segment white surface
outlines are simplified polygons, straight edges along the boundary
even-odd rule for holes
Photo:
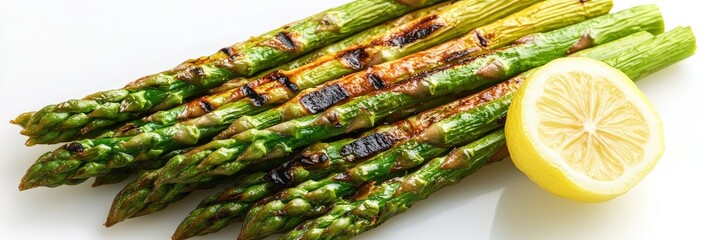
[[[2,239],[168,239],[176,226],[207,192],[202,192],[151,216],[129,220],[109,229],[101,225],[111,201],[124,184],[92,188],[87,184],[53,189],[43,188],[19,192],[16,187],[26,168],[41,154],[55,148],[51,146],[23,147],[24,137],[18,134],[19,128],[6,122],[18,114],[69,98],[76,98],[100,90],[120,87],[138,77],[172,67],[188,58],[209,54],[222,47],[347,1],[282,1],[278,0],[248,1],[223,0],[219,1],[72,1],[0,1],[0,121],[0,152],[4,158],[0,163],[0,231]],[[714,180],[712,154],[712,95],[711,58],[712,40],[710,8],[702,1],[615,0],[617,9],[645,3],[659,3],[669,28],[678,25],[692,25],[701,45],[696,56],[638,82],[639,86],[654,102],[664,122],[667,148],[664,157],[654,171],[630,193],[604,204],[584,204],[566,201],[550,195],[539,189],[507,161],[488,167],[454,187],[447,188],[418,204],[410,211],[363,235],[360,239],[695,239],[714,239],[711,224],[714,199],[709,191]],[[237,224],[202,239],[234,239],[240,228]]]

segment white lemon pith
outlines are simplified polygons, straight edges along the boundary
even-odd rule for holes
[[[661,121],[654,108],[647,98],[625,74],[597,60],[573,57],[556,60],[544,66],[527,78],[517,93],[509,110],[506,125],[507,142],[514,164],[539,186],[556,195],[577,201],[590,202],[599,202],[611,199],[628,191],[650,172],[663,153],[664,145]]]

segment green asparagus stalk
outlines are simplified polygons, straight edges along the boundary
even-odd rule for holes
[[[378,181],[393,177],[403,171],[421,165],[424,160],[439,156],[448,151],[450,147],[473,140],[494,129],[502,126],[499,120],[504,117],[510,98],[502,98],[493,96],[497,98],[472,109],[475,113],[467,116],[458,114],[470,120],[470,125],[464,125],[450,129],[449,134],[458,135],[461,142],[454,141],[450,142],[443,141],[436,135],[427,135],[421,134],[416,138],[407,141],[375,156],[341,173],[337,173],[321,180],[306,181],[292,188],[286,189],[270,197],[260,200],[249,210],[239,239],[259,239],[278,232],[287,231],[309,217],[322,214],[325,207],[344,196],[352,195],[360,185],[370,181]],[[492,92],[501,93],[511,93],[510,87],[506,87]],[[450,117],[442,121],[449,121]]]
[[[457,149],[445,157],[434,159],[418,170],[404,177],[392,179],[366,191],[361,195],[333,205],[331,210],[326,214],[313,220],[308,220],[282,237],[281,239],[347,239],[378,226],[392,217],[405,211],[416,203],[443,187],[456,183],[490,161],[501,159],[502,155],[481,151],[484,142],[498,139],[502,146],[505,139],[504,132],[500,130],[471,144]],[[619,46],[612,43],[612,48],[603,46],[587,52],[581,52],[576,55],[588,57],[595,56],[600,58],[610,65],[623,71],[634,80],[636,80],[675,63],[692,55],[696,48],[695,38],[690,28],[676,28],[671,31],[642,42],[648,35],[642,34],[618,41],[620,43],[628,43],[618,51],[611,52],[605,51]]]
[[[431,97],[448,95],[458,91],[473,89],[511,77],[521,72],[544,64],[551,60],[590,46],[595,46],[643,30],[656,33],[662,31],[663,25],[658,8],[653,5],[647,5],[596,18],[558,30],[527,37],[514,46],[466,61],[461,62],[418,76],[377,92],[356,98],[344,104],[332,108],[322,113],[288,121],[263,130],[254,129],[240,133],[229,139],[212,141],[209,145],[201,146],[192,154],[182,155],[172,158],[162,169],[162,176],[157,180],[163,183],[199,181],[211,175],[230,175],[253,163],[286,155],[296,148],[324,139],[361,129],[370,128],[382,118],[399,110],[407,108]]]
[[[126,219],[136,217],[147,215],[164,209],[169,205],[186,197],[193,191],[200,189],[212,188],[218,184],[240,177],[238,176],[223,176],[214,178],[209,181],[187,184],[168,184],[154,187],[153,183],[157,176],[158,171],[154,170],[140,172],[138,178],[125,186],[117,195],[113,201],[105,223],[105,227],[110,227]],[[274,167],[285,161],[283,160],[273,160],[260,165],[254,166],[250,171],[263,171]],[[250,174],[244,178],[251,178]]]
[[[314,61],[323,56],[342,51],[356,45],[368,44],[375,37],[394,28],[407,23],[411,21],[429,14],[436,14],[455,2],[445,2],[425,8],[413,11],[400,17],[385,23],[376,26],[366,30],[335,43],[304,55],[288,63],[273,69],[265,71],[261,74],[257,74],[257,76],[263,76],[276,70],[288,70],[297,68]],[[229,81],[208,91],[213,94],[241,87],[251,80],[255,80],[255,78],[237,78]]]
[[[355,200],[346,200],[337,204],[326,214],[316,219],[307,221],[281,237],[280,240],[335,239],[347,239],[382,223],[391,217],[405,211],[416,202],[427,197],[432,193],[444,187],[458,183],[462,179],[476,171],[488,163],[500,160],[508,155],[505,145],[505,135],[502,128],[488,135],[465,146],[454,149],[447,156],[433,159],[414,172],[402,177],[394,178],[376,186],[368,184],[362,187],[364,190],[362,194],[355,196]]]
[[[206,115],[151,132],[142,133],[131,137],[87,139],[70,143],[37,161],[28,171],[21,184],[21,190],[39,186],[58,186],[69,178],[77,179],[100,175],[110,168],[119,168],[128,166],[133,162],[150,160],[164,152],[195,144],[201,139],[218,132],[230,123],[227,119],[234,119],[242,115],[252,114],[269,109],[272,101],[284,102],[294,95],[293,91],[317,85],[338,76],[365,68],[376,61],[391,60],[434,45],[458,36],[469,30],[471,26],[490,22],[526,7],[537,1],[464,0],[453,4],[443,11],[417,19],[375,38],[370,45],[358,47],[330,56],[324,56],[318,61],[290,71],[273,73],[263,79],[256,81],[257,87],[247,85],[233,92],[249,96],[226,105]],[[72,162],[77,164],[59,166],[64,162]],[[268,90],[271,94],[259,94]]]
[[[358,70],[373,64],[398,58],[412,52],[423,49],[457,36],[466,31],[473,25],[478,25],[495,19],[535,1],[519,2],[515,5],[500,3],[497,9],[483,10],[484,6],[493,5],[487,1],[481,0],[469,0],[458,2],[451,6],[445,6],[442,12],[415,20],[410,23],[374,38],[370,43],[359,46],[354,46],[347,50],[322,59],[311,64],[291,71],[275,72],[242,88],[199,99],[185,106],[180,117],[186,117],[183,113],[190,114],[190,118],[205,114],[209,115],[182,124],[192,126],[200,125],[200,129],[187,128],[175,126],[172,130],[182,137],[187,130],[200,133],[199,138],[204,138],[216,134],[211,129],[223,129],[237,117],[266,110],[260,106],[267,104],[274,105],[285,101],[294,95],[293,90],[298,91]],[[151,116],[150,120],[164,123],[172,123],[176,120]],[[297,89],[285,90],[285,83],[279,81],[287,81]],[[153,130],[153,126],[142,131]],[[395,46],[395,42],[401,43]]]
[[[138,172],[161,168],[166,162],[166,161],[175,156],[189,152],[193,148],[186,148],[184,149],[176,150],[161,156],[158,159],[150,161],[146,161],[139,164],[135,165],[130,168],[114,169],[109,170],[107,173],[96,177],[94,183],[93,181],[92,187],[95,187],[108,184],[113,184],[121,182],[127,179],[132,175]]]
[[[294,69],[313,61],[320,57],[341,51],[360,44],[367,44],[371,38],[414,19],[439,12],[452,3],[446,2],[415,11],[404,15],[398,18],[359,33],[318,50],[312,52],[290,62],[259,74],[258,77],[240,77],[229,81],[218,87],[209,90],[209,92],[223,89],[228,90],[241,87],[274,71]],[[112,131],[102,133],[98,137],[108,137],[131,136],[143,132],[147,132],[176,123],[179,120],[183,120],[204,114],[208,110],[214,109],[220,106],[230,99],[230,92],[207,97],[203,97],[169,110],[160,111],[142,119],[126,123],[122,126]],[[75,128],[52,131],[44,134],[40,137],[33,137],[28,140],[29,146],[38,143],[55,143],[73,140],[78,137],[86,137],[87,135],[79,135],[73,133],[83,129]],[[103,126],[107,126],[122,122],[132,117],[129,113],[111,120],[103,119]],[[83,132],[88,132],[92,129],[86,128]],[[57,131],[64,132],[57,135]]]
[[[388,127],[386,131],[374,133],[371,138],[379,137],[383,139],[399,138],[402,133],[416,136],[352,167],[344,172],[333,174],[327,178],[315,181],[306,181],[292,188],[284,190],[255,204],[248,212],[240,239],[259,239],[278,232],[287,231],[309,217],[321,214],[317,209],[323,209],[331,203],[355,192],[361,184],[371,181],[378,181],[392,177],[400,172],[420,165],[424,160],[439,156],[449,150],[449,148],[476,139],[482,135],[502,125],[500,119],[504,118],[511,98],[507,97],[517,89],[519,82],[508,81],[472,96],[437,109],[433,112],[423,115],[420,122],[409,122],[422,125],[411,129],[408,123]],[[437,124],[459,121],[463,124],[449,128],[446,132],[454,138],[445,139],[442,134],[427,134],[426,130]],[[340,152],[346,162],[364,152],[369,153],[371,149],[366,149],[344,153],[344,146]],[[429,117],[435,117],[438,122],[431,124]],[[277,176],[290,176],[285,173]]]
[[[179,226],[174,234],[173,239],[183,239],[198,235],[203,235],[217,231],[231,223],[242,219],[248,208],[260,199],[279,190],[305,181],[323,178],[334,172],[341,172],[372,156],[384,151],[406,140],[415,136],[432,124],[464,110],[477,107],[489,101],[489,99],[499,95],[502,89],[482,92],[421,113],[418,115],[386,126],[382,126],[367,132],[357,139],[348,138],[329,143],[317,143],[308,147],[294,159],[266,173],[262,173],[259,180],[251,179],[250,183],[239,183],[235,186],[207,198],[193,211],[186,218]]]
[[[479,134],[489,130],[494,126],[498,126],[498,119],[505,117],[511,98],[522,82],[522,78],[514,78],[477,94],[445,106],[431,114],[427,113],[420,119],[439,121],[433,124],[425,124],[421,127],[416,128],[419,135],[416,139],[410,140],[405,144],[383,153],[341,174],[334,174],[329,178],[314,182],[309,181],[294,188],[286,190],[256,204],[250,212],[242,234],[242,239],[252,239],[261,238],[270,234],[292,228],[297,223],[309,217],[313,213],[306,210],[323,208],[340,198],[356,191],[361,184],[371,181],[378,181],[394,173],[417,166],[425,159],[437,156],[447,150],[449,146],[457,146],[467,141],[477,138]],[[378,132],[386,135],[385,140],[409,133],[394,130],[420,124],[417,121],[411,124],[398,124],[393,127],[383,127],[392,131]],[[652,35],[646,33],[643,37],[629,38],[632,43],[642,42]],[[623,48],[619,46],[603,46],[598,48],[607,47],[606,51],[616,52]],[[301,203],[300,207],[309,206],[311,207],[298,209],[290,204],[294,201]],[[438,114],[443,111],[454,112],[454,114]],[[277,176],[292,176],[284,173]],[[445,120],[440,120],[438,116],[444,116]]]
[[[284,121],[320,112],[346,99],[360,96],[387,86],[425,69],[430,69],[450,61],[456,58],[468,55],[480,55],[491,49],[495,49],[506,45],[523,36],[534,33],[557,29],[594,17],[606,14],[612,6],[612,1],[608,0],[581,1],[565,0],[551,0],[538,3],[498,21],[473,30],[461,38],[445,43],[433,48],[396,60],[373,66],[364,71],[356,73],[303,92],[280,106],[252,116],[244,116],[233,122],[227,130],[219,134],[217,138],[227,138],[243,131],[254,128],[260,129],[268,127]]]
[[[164,184],[160,186],[155,186],[154,183],[157,175],[157,171],[147,171],[140,174],[138,178],[127,185],[115,198],[110,209],[105,225],[109,227],[126,219],[149,214],[164,209],[170,204],[179,200],[187,196],[193,191],[200,188],[205,188],[213,186],[220,182],[225,178],[218,177],[212,178],[198,184],[185,184],[181,183],[171,184]],[[313,150],[309,149],[303,152],[298,159],[283,163],[279,160],[268,164],[268,166],[280,165],[277,163],[287,164],[298,161],[303,162],[314,157],[317,150]],[[235,185],[240,188],[244,186],[254,189],[257,189],[251,185],[258,185],[254,177],[249,177]],[[254,195],[255,200],[250,203],[240,203],[244,208],[237,212],[244,213],[250,205],[267,194],[263,193],[262,195]],[[446,101],[444,97],[426,102],[423,106],[437,106]],[[123,178],[124,171],[129,169],[116,169],[119,173],[112,174],[115,170],[106,175],[96,178],[99,181],[109,175],[118,175]],[[323,177],[330,173],[327,169],[317,173],[312,174],[323,174],[319,177]],[[271,188],[270,193],[279,190],[279,188]],[[406,113],[396,113],[396,115],[406,115]],[[297,165],[291,165],[290,168],[297,168]],[[154,169],[161,166],[153,168],[142,168],[145,169]],[[260,194],[255,191],[250,194]],[[260,170],[266,167],[259,167]],[[266,175],[263,172],[260,176]],[[395,118],[399,116],[394,116],[390,118]],[[293,171],[287,169],[283,171]],[[237,214],[232,214],[229,216],[234,216]],[[137,172],[135,170],[128,172]],[[297,182],[303,182],[296,179]]]
[[[288,63],[264,72],[254,77],[232,79],[222,85],[211,90],[212,91],[219,91],[212,95],[204,96],[172,109],[159,111],[139,120],[131,121],[112,131],[103,133],[100,137],[119,137],[132,136],[144,132],[149,132],[175,124],[176,122],[193,118],[203,115],[214,109],[218,108],[229,102],[232,98],[232,91],[230,91],[262,78],[269,73],[279,70],[290,70],[298,68],[313,61],[323,56],[333,54],[352,47],[369,44],[374,37],[384,33],[391,29],[423,16],[440,12],[453,3],[451,2],[446,2],[412,12],[383,24],[374,27],[305,55]]]
[[[420,165],[423,160],[438,156],[450,146],[458,146],[469,140],[473,140],[482,133],[491,129],[498,124],[497,118],[504,118],[513,95],[521,83],[520,79],[516,78],[497,85],[494,89],[499,89],[498,94],[484,94],[494,99],[474,109],[466,110],[430,126],[415,139],[408,141],[392,150],[385,152],[340,174],[335,174],[325,179],[318,181],[308,181],[291,189],[284,190],[271,198],[267,198],[259,202],[249,210],[239,239],[259,239],[274,233],[287,230],[304,220],[315,214],[314,209],[323,209],[343,197],[356,191],[358,186],[370,181],[380,181],[394,173]]]
[[[197,95],[234,77],[252,75],[260,71],[286,62],[301,55],[344,38],[385,21],[402,15],[412,10],[434,4],[441,0],[406,1],[388,0],[357,0],[347,4],[328,10],[285,27],[280,28],[242,44],[241,43],[225,48],[210,56],[188,61],[169,71],[140,78],[123,88],[96,93],[79,100],[71,100],[55,105],[50,105],[34,113],[23,114],[14,121],[25,128],[21,133],[33,137],[38,137],[52,130],[75,129],[81,128],[80,132],[102,128],[108,122],[117,117],[122,118],[126,115],[134,115],[167,108],[180,104],[186,98]],[[63,135],[73,133],[54,131],[58,138],[67,138]]]
[[[92,186],[94,187],[106,184],[112,184],[120,182],[128,178],[132,174],[140,170],[154,169],[159,168],[170,158],[176,155],[188,152],[191,148],[174,151],[169,154],[162,155],[158,161],[150,161],[137,167],[129,169],[113,169],[105,175],[97,176]],[[466,96],[468,92],[464,92],[458,94],[439,97],[434,99],[430,99],[416,106],[395,113],[384,119],[383,123],[377,125],[387,125],[412,116],[417,114]],[[177,184],[176,188],[184,188],[184,186],[180,186]],[[150,181],[145,181],[142,182],[149,185]],[[301,182],[305,180],[297,180],[297,182]],[[321,175],[317,178],[325,176]],[[135,216],[127,216],[131,218]],[[333,170],[327,170],[328,172]],[[367,134],[362,134],[366,136]]]

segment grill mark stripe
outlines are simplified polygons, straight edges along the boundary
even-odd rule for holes
[[[219,50],[219,51],[228,56],[232,55],[233,53],[233,49],[229,47],[226,47]]]
[[[201,77],[205,76],[205,73],[202,68],[198,67],[191,67],[190,70],[192,73],[199,77]]]
[[[316,91],[306,94],[300,98],[300,103],[312,114],[324,111],[333,105],[349,97],[349,93],[343,88],[339,85],[335,84],[320,89]]]
[[[370,56],[369,55],[364,48],[357,48],[341,52],[338,56],[346,66],[354,70],[359,70],[365,68],[367,64],[366,65],[367,60]]]
[[[313,166],[325,164],[328,160],[327,154],[322,153],[316,153],[318,154],[300,155],[295,158],[289,161],[270,171],[265,175],[264,180],[273,183],[276,187],[280,188],[284,188],[292,185],[295,180],[293,171],[298,167],[308,168]]]
[[[199,102],[199,106],[206,112],[212,112],[214,109],[215,108],[211,105],[212,104],[206,101],[202,100]]]
[[[276,71],[271,73],[267,76],[270,81],[276,81],[278,82],[289,90],[295,93],[299,90],[299,88],[296,84],[292,83],[288,77],[279,71]]]
[[[410,28],[405,31],[401,32],[397,35],[386,41],[385,42],[386,45],[393,46],[402,47],[406,45],[427,37],[436,31],[444,27],[444,24],[438,23],[434,21],[439,17],[435,15],[431,15],[424,18],[418,23],[417,23]]]
[[[467,55],[471,53],[471,51],[469,50],[462,50],[464,51],[452,52],[451,52],[448,54],[443,58],[443,62],[450,62],[457,59]]]
[[[265,104],[266,100],[265,96],[263,96],[259,94],[249,86],[245,85],[241,87],[241,92],[251,100],[253,104],[259,107]]]
[[[291,50],[296,50],[296,47],[293,41],[290,37],[289,35],[284,32],[281,32],[276,35],[276,39],[284,46],[288,49]]]
[[[481,46],[485,48],[486,46],[487,48],[489,44],[487,40],[479,33],[476,34],[476,35],[478,39]]]
[[[385,83],[381,78],[379,75],[373,73],[369,73],[367,77],[372,86],[376,89],[381,89],[385,87]]]
[[[383,133],[375,133],[359,139],[345,146],[340,150],[340,153],[343,157],[354,156],[357,158],[351,160],[353,161],[364,158],[381,151],[389,148],[397,142],[396,138],[390,135]]]
[[[293,83],[286,77],[282,77],[278,79],[279,84],[280,83],[291,91],[293,92],[297,92],[299,89],[297,85]]]

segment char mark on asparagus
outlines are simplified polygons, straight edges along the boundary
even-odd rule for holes
[[[374,73],[369,73],[367,76],[368,79],[372,86],[376,89],[381,89],[385,87],[386,85],[385,83],[379,75]]]
[[[203,100],[202,99],[199,103],[200,106],[206,113],[211,112],[215,109],[214,108],[211,104],[210,102]]]
[[[65,149],[69,150],[71,152],[77,153],[85,151],[84,150],[83,146],[79,143],[73,142],[65,145]]]
[[[259,45],[271,47],[280,50],[280,51],[291,52],[298,50],[297,46],[292,38],[292,34],[287,32],[280,32],[274,37],[266,40],[259,44]]]
[[[269,171],[263,179],[273,184],[276,189],[282,189],[290,186],[294,184],[294,174],[293,169],[298,169],[298,167],[308,168],[312,167],[325,165],[329,160],[328,156],[321,152],[317,153],[310,153],[302,154],[297,156],[293,159],[289,161],[284,163],[278,167]]]
[[[383,44],[384,45],[394,46],[401,47],[419,40],[427,37],[438,30],[444,27],[445,25],[438,22],[438,15],[431,15],[423,18],[420,22],[415,23],[406,31],[400,32],[392,37]]]
[[[264,105],[267,100],[265,96],[262,95],[257,93],[254,89],[247,85],[243,85],[245,86],[241,87],[241,91],[243,95],[248,97],[255,106],[260,106]]]
[[[360,138],[353,142],[345,146],[340,150],[340,154],[351,162],[360,159],[367,157],[375,153],[380,152],[386,149],[392,147],[396,143],[398,139],[388,134],[379,132],[381,133],[376,133]]]
[[[266,76],[269,81],[276,81],[292,92],[296,92],[300,89],[297,85],[290,81],[289,77],[279,71],[276,71],[272,72]]]
[[[325,110],[334,104],[339,102],[349,97],[349,93],[343,88],[339,85],[335,84],[318,90],[314,92],[309,93],[303,96],[300,100],[301,104],[312,114],[324,111]]]
[[[336,56],[341,59],[342,63],[346,66],[354,70],[360,70],[367,67],[369,62],[370,62],[372,57],[365,49],[365,47],[361,47],[348,50],[344,51]]]

